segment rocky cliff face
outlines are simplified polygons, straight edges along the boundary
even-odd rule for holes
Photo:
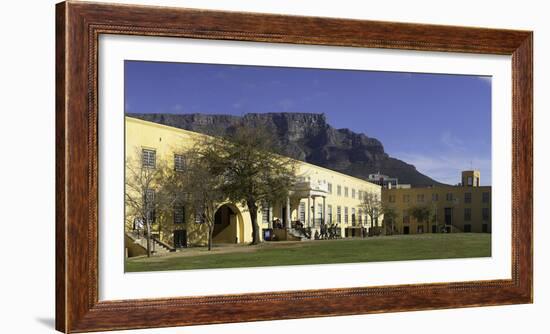
[[[336,129],[328,124],[323,114],[301,113],[251,113],[243,116],[195,114],[126,114],[129,116],[170,126],[211,135],[222,135],[233,127],[241,125],[252,127],[262,125],[272,129],[277,135],[285,154],[294,158],[360,178],[367,179],[368,174],[379,172],[383,174],[398,178],[400,183],[410,184],[414,186],[423,186],[441,184],[417,171],[415,167],[400,160],[391,157],[385,153],[381,142],[364,134],[356,133],[348,129]]]

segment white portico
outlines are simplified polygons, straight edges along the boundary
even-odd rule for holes
[[[295,185],[287,200],[287,212],[291,212],[291,203],[295,203],[296,207],[300,210],[299,206],[303,198],[306,199],[305,210],[305,219],[304,223],[306,227],[315,228],[327,223],[326,206],[326,199],[329,194],[328,182],[325,180],[313,180],[309,177],[301,177]],[[298,220],[302,221],[299,213]],[[290,214],[287,218],[290,220]]]

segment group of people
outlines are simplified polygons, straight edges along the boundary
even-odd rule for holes
[[[322,224],[320,229],[320,233],[316,230],[314,237],[317,240],[339,239],[341,236],[338,230],[338,226],[337,224],[325,225],[327,224]]]
[[[326,225],[328,224],[321,224],[321,228],[315,232],[314,238],[317,240],[321,240],[336,239],[341,237],[341,236],[338,230],[338,225],[336,224]],[[301,231],[308,237],[311,235],[309,229],[306,230],[303,223],[300,221],[293,221],[292,226],[297,230]],[[274,229],[282,229],[286,228],[285,224],[279,218],[273,219],[272,225]]]
[[[273,228],[280,229],[281,229],[285,228],[284,223],[278,218],[273,221]]]

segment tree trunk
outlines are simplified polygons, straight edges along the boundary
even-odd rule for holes
[[[252,245],[255,245],[260,243],[260,235],[259,226],[257,222],[257,207],[254,200],[248,200],[247,203],[251,219],[252,225]]]
[[[147,238],[146,236],[147,242],[147,256],[150,257],[151,257],[151,228],[150,223],[148,219],[145,219],[146,224],[146,228]]]
[[[208,244],[208,250],[209,252],[212,248],[213,238],[214,225],[213,223],[209,225],[209,229]]]

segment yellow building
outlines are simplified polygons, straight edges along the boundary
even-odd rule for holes
[[[491,186],[480,186],[480,171],[463,171],[462,176],[462,183],[458,186],[439,186],[415,188],[382,189],[382,201],[386,206],[394,209],[397,215],[394,225],[396,233],[403,234],[452,232],[478,232],[491,233]],[[429,209],[434,218],[421,222],[415,220],[410,210],[415,207],[424,207]]]
[[[359,236],[374,225],[359,206],[366,193],[381,199],[381,187],[367,181],[304,162],[298,161],[297,166],[298,181],[288,195],[286,202],[280,203],[272,203],[258,210],[258,221],[261,232],[272,231],[278,240],[299,240],[305,238],[302,227],[312,232],[306,237],[313,238],[321,232],[321,226],[332,226],[334,231],[341,237]],[[162,161],[166,161],[170,168],[179,168],[182,163],[181,158],[185,150],[190,148],[205,135],[134,118],[126,117],[125,125],[127,169],[126,173],[128,182],[128,161],[134,160],[153,168]],[[155,212],[152,225],[153,234],[161,246],[171,249],[206,244],[207,226],[196,220],[192,209],[179,206],[168,212]],[[252,241],[252,226],[248,209],[240,203],[220,203],[215,216],[214,243],[246,243]],[[131,215],[127,205],[126,224],[127,242],[131,242],[129,236],[136,228],[136,218]],[[267,236],[262,233],[262,238]]]

